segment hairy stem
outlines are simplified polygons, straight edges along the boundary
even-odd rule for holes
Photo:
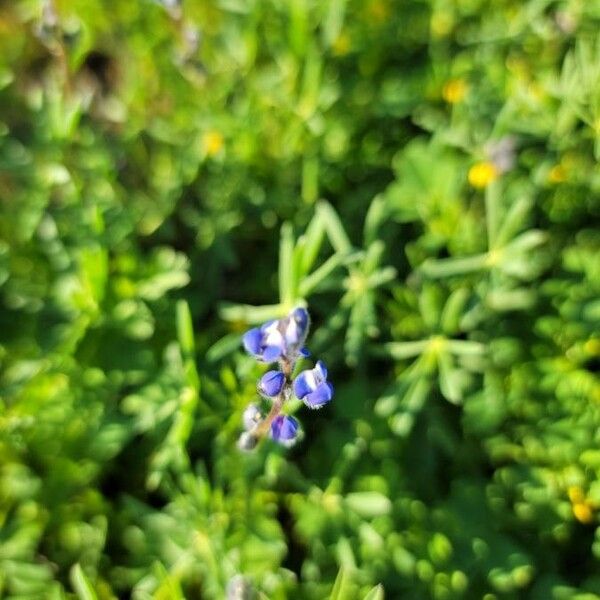
[[[281,370],[285,376],[285,382],[278,396],[274,399],[270,410],[264,420],[257,424],[251,433],[257,440],[267,434],[273,421],[280,413],[286,400],[289,396],[288,392],[291,387],[291,375],[293,371],[293,362],[289,360],[281,360]]]

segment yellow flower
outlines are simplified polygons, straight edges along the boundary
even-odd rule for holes
[[[573,504],[573,511],[575,518],[579,521],[584,524],[590,524],[593,520],[593,511],[588,502],[580,502]]]
[[[588,354],[593,356],[596,355],[600,355],[600,339],[592,338],[585,342],[584,347],[584,351]]]
[[[451,13],[441,12],[435,12],[432,16],[430,25],[432,33],[437,37],[444,37],[451,31],[454,24],[453,17]]]
[[[347,54],[351,47],[349,35],[345,32],[343,32],[334,40],[332,47],[333,50],[336,55],[341,56]]]
[[[549,173],[548,178],[551,183],[560,183],[565,181],[567,176],[566,170],[562,164],[557,164],[551,168]]]
[[[469,183],[474,187],[478,189],[482,189],[486,187],[498,177],[498,170],[492,162],[488,161],[484,161],[475,164],[469,169],[468,178]]]
[[[567,494],[569,499],[572,504],[572,510],[575,517],[578,521],[584,524],[587,524],[592,522],[594,518],[594,512],[592,503],[588,501],[582,488],[578,485],[572,485],[567,488]]]
[[[569,499],[573,504],[580,503],[584,503],[585,497],[583,491],[581,487],[577,485],[572,485],[568,487],[567,492]]]
[[[442,94],[443,99],[450,104],[455,104],[461,102],[465,97],[467,90],[467,83],[462,79],[454,79],[447,82],[443,87]]]
[[[387,5],[387,3],[382,0],[372,0],[367,7],[367,13],[368,17],[372,22],[376,22],[381,23],[388,17],[389,13],[389,8]]]
[[[222,134],[218,131],[212,130],[205,133],[203,137],[203,145],[205,149],[206,154],[211,157],[217,155],[222,149],[224,145],[224,140]]]

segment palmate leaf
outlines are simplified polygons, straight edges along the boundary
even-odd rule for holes
[[[363,251],[354,250],[339,217],[331,205],[324,201],[320,201],[305,233],[295,241],[291,225],[287,223],[283,225],[281,232],[279,260],[279,282],[280,304],[276,305],[258,306],[223,304],[219,313],[225,320],[257,324],[285,315],[295,306],[306,304],[308,298],[322,290],[328,282],[335,289],[340,287],[331,276],[343,266],[349,274],[342,282],[346,292],[340,303],[347,311],[348,319],[345,340],[345,356],[349,364],[356,364],[362,352],[366,339],[378,334],[374,290],[387,285],[395,279],[397,273],[394,267],[379,267],[386,246],[379,240],[375,240]],[[375,198],[369,223],[365,225],[365,236],[373,237],[384,215],[381,198]],[[334,252],[317,267],[313,268],[325,239],[329,241]],[[234,337],[230,336],[231,344],[222,343],[217,346],[219,356],[235,348]],[[214,356],[215,350],[209,354]]]

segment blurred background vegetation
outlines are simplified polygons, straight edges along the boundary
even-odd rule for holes
[[[0,0],[0,598],[20,599],[365,599],[389,599],[600,599],[600,228],[600,2],[591,0],[184,0]],[[255,398],[259,367],[238,348],[243,330],[305,301],[313,315],[312,350],[327,362],[337,392],[333,403],[317,414],[298,411],[307,435],[291,452],[267,443],[250,456],[236,450],[243,408]]]

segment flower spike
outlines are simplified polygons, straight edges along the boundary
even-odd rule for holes
[[[295,309],[285,317],[267,322],[246,332],[242,339],[244,349],[257,360],[264,363],[279,362],[279,370],[270,370],[263,374],[258,383],[257,388],[260,395],[271,402],[270,411],[265,416],[257,405],[251,403],[245,410],[242,418],[244,430],[238,441],[238,448],[249,451],[255,448],[261,439],[268,435],[276,442],[285,446],[292,446],[301,436],[300,424],[294,417],[282,414],[282,410],[286,401],[292,396],[292,390],[309,408],[317,409],[330,402],[333,396],[333,386],[327,380],[327,369],[322,361],[317,361],[316,366],[300,373],[292,384],[292,375],[296,362],[311,355],[305,345],[311,319],[306,309],[300,307]]]

